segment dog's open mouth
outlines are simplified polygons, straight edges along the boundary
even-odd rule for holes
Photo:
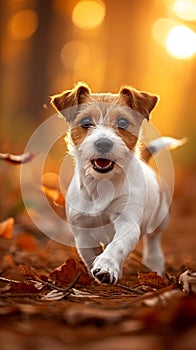
[[[102,158],[99,158],[91,160],[91,164],[92,164],[94,170],[100,173],[106,173],[112,170],[114,166],[115,162],[112,161],[108,159]]]

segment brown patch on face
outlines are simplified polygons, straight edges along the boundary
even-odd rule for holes
[[[71,138],[75,146],[79,146],[83,141],[85,138],[87,134],[88,130],[83,128],[79,125],[76,126],[71,129]]]
[[[133,135],[129,130],[120,129],[115,127],[115,131],[117,135],[121,137],[121,138],[129,149],[132,151],[136,150],[135,149],[136,144],[138,139],[137,136]]]

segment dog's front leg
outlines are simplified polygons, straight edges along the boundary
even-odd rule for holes
[[[140,237],[140,228],[138,224],[124,218],[124,221],[121,217],[121,220],[115,220],[114,222],[115,234],[113,240],[109,243],[104,251],[94,260],[93,267],[91,270],[92,275],[101,282],[115,284],[121,276],[122,265],[127,257],[134,249]]]
[[[91,274],[91,270],[93,265],[93,262],[98,255],[101,254],[102,250],[101,245],[100,247],[90,248],[81,248],[81,247],[77,245],[77,249],[80,256],[86,266],[89,273],[90,274]]]

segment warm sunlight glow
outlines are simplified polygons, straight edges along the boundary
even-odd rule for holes
[[[152,35],[155,41],[159,44],[160,44],[164,45],[167,39],[168,35],[172,28],[173,28],[176,26],[176,22],[168,18],[161,18],[154,23],[152,29]]]
[[[54,11],[58,13],[58,15],[62,16],[63,15],[68,16],[66,15],[70,16],[71,13],[73,8],[73,4],[72,1],[58,0],[53,0],[52,3],[52,4]]]
[[[105,15],[105,4],[101,1],[93,1],[89,0],[87,1],[79,1],[74,8],[72,12],[72,20],[75,26],[79,28],[80,29],[86,29],[84,30],[92,29],[97,27],[103,22]]]
[[[11,35],[14,39],[23,40],[25,40],[31,37],[35,32],[38,26],[39,20],[36,12],[32,10],[22,10],[13,15],[9,23],[9,31]]]
[[[72,70],[74,69],[76,65],[82,67],[88,65],[89,59],[89,49],[87,45],[80,41],[72,40],[74,41],[70,41],[64,45],[61,51],[61,59],[64,65],[67,69]]]
[[[176,0],[173,5],[173,10],[175,14],[175,15],[184,20],[191,21],[195,21],[196,19],[196,0]]]
[[[176,26],[176,27],[172,29],[168,36],[167,41],[167,48],[169,53],[176,58],[181,59],[187,59],[191,57],[196,51],[196,34],[189,28],[185,26]]]

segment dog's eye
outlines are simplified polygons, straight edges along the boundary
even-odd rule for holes
[[[94,124],[91,118],[89,117],[85,117],[81,119],[80,124],[83,128],[87,128],[86,129],[92,126],[94,126]]]
[[[117,127],[120,129],[127,129],[129,127],[130,123],[128,119],[122,117],[118,119],[117,122]]]

